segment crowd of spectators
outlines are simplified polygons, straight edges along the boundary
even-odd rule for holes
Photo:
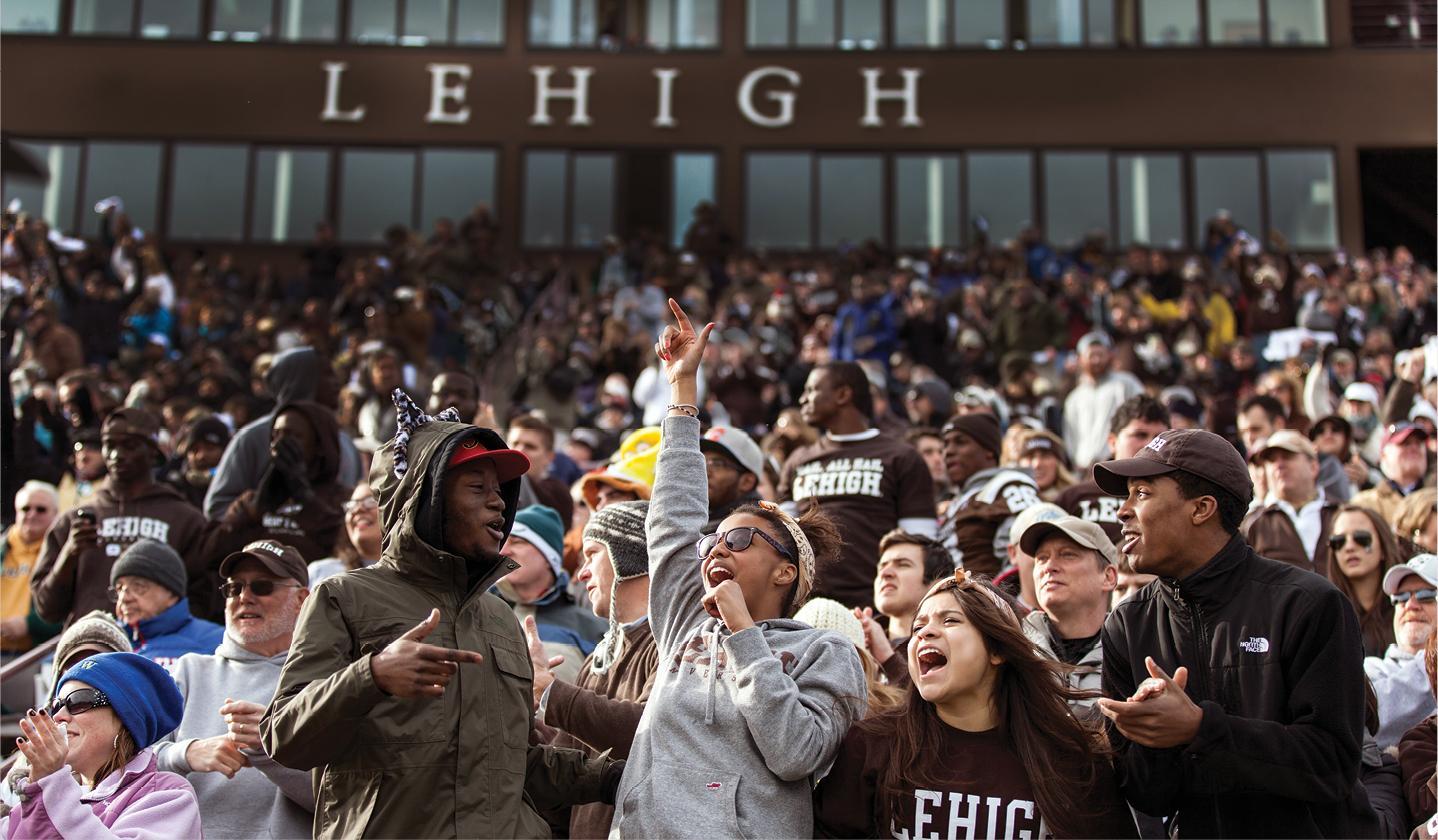
[[[366,833],[602,836],[608,833],[860,834],[921,829],[945,807],[981,821],[979,799],[914,750],[930,743],[991,772],[985,830],[1119,835],[1291,829],[1398,837],[1433,815],[1433,635],[1438,584],[1438,278],[1405,248],[1299,255],[1275,232],[1264,245],[1220,211],[1199,253],[1051,247],[1033,227],[1014,240],[900,255],[871,241],[819,256],[742,251],[703,204],[680,249],[650,235],[608,239],[590,260],[503,254],[497,224],[484,208],[429,235],[396,227],[375,248],[337,244],[330,224],[289,258],[243,265],[228,253],[165,247],[106,200],[99,238],[76,240],[23,213],[3,218],[4,533],[0,647],[8,658],[58,635],[56,695],[25,716],[11,827],[65,827],[30,804],[111,802],[74,826],[115,831],[152,797],[158,820],[230,831],[259,818],[276,836]],[[486,719],[460,746],[508,781],[488,790],[421,736],[453,714]],[[1284,687],[1242,662],[1225,683],[1192,657],[1215,637],[1249,655],[1276,651],[1296,676]],[[114,732],[114,754],[84,753],[78,789],[54,783],[58,715],[76,732]],[[178,685],[110,702],[116,680],[154,680],[128,656],[169,668]],[[1190,608],[1189,639],[1152,638],[1151,628]],[[470,695],[450,686],[463,665],[499,681]],[[1268,590],[1283,631],[1246,625]],[[427,771],[407,780],[364,773],[411,759]],[[1192,779],[1165,752],[1178,745],[1203,762]],[[133,775],[146,787],[126,802],[107,778]],[[692,754],[725,755],[713,774],[683,768]],[[190,777],[199,812],[187,813],[172,774]],[[729,810],[714,816],[699,794],[725,789]],[[102,659],[90,682],[74,646]],[[99,707],[106,727],[74,725]],[[140,722],[136,702],[166,709]]]

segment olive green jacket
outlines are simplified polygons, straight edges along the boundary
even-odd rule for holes
[[[471,578],[463,559],[424,542],[415,526],[424,498],[439,493],[443,467],[461,440],[475,435],[474,426],[436,421],[416,428],[409,443],[409,468],[403,478],[393,476],[393,441],[377,453],[370,479],[379,500],[384,535],[382,558],[376,565],[322,580],[304,605],[279,685],[260,726],[265,751],[284,766],[315,771],[315,837],[548,837],[549,829],[536,810],[598,800],[607,757],[586,758],[582,752],[529,745],[532,722],[532,669],[522,631],[508,605],[487,590],[518,565],[505,558]],[[436,607],[441,621],[424,643],[476,651],[484,656],[483,664],[463,664],[442,698],[398,698],[385,695],[374,682],[370,659],[398,636],[419,624]],[[506,535],[513,520],[519,481],[505,484]]]

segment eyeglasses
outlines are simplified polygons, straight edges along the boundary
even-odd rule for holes
[[[705,536],[697,543],[700,559],[707,558],[722,539],[729,551],[738,552],[749,548],[755,535],[759,536],[787,560],[794,562],[792,554],[777,541],[756,527],[745,526],[733,528],[728,531]]]
[[[358,510],[363,511],[377,509],[378,503],[374,497],[367,497],[356,500],[350,500],[343,503],[342,507],[344,514],[349,514]]]
[[[62,709],[67,711],[72,717],[102,707],[108,707],[112,705],[110,700],[104,692],[94,688],[82,688],[72,692],[63,698],[58,698],[52,701],[47,708],[48,715],[52,718]]]
[[[286,588],[304,588],[299,584],[287,584],[268,579],[257,579],[252,581],[228,581],[219,587],[219,591],[227,598],[239,597],[246,587],[257,597],[266,597],[272,594],[277,587]]]
[[[1354,542],[1362,549],[1367,549],[1373,545],[1373,533],[1363,530],[1359,530],[1351,533]],[[1332,534],[1328,540],[1330,550],[1335,551],[1341,550],[1345,545],[1349,536],[1348,534]]]
[[[1410,592],[1402,592],[1391,595],[1390,600],[1394,606],[1400,606],[1406,603],[1410,600],[1415,600],[1420,603],[1431,603],[1438,599],[1438,590],[1432,589],[1422,589]]]
[[[42,506],[27,505],[20,508],[20,512],[23,514],[27,514],[32,512],[42,514],[50,512],[50,508]]]
[[[138,580],[110,586],[107,591],[112,599],[117,599],[128,592],[138,597],[142,597],[148,593],[154,586],[151,582],[143,580]]]
[[[720,456],[714,457],[705,457],[705,465],[707,470],[728,470],[733,471],[738,469],[732,462]]]

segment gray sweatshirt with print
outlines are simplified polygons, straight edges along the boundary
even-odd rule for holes
[[[244,750],[251,766],[240,769],[231,780],[217,772],[193,773],[185,754],[193,740],[227,734],[227,724],[218,711],[227,698],[252,702],[264,708],[272,698],[287,654],[266,657],[250,652],[226,635],[213,655],[185,654],[170,669],[185,700],[184,715],[177,730],[156,746],[158,769],[184,775],[195,789],[206,838],[287,838],[308,837],[312,834],[314,799],[310,773],[281,766],[262,751]]]
[[[646,524],[650,571],[649,615],[660,656],[656,683],[640,723],[619,790],[610,837],[810,837],[813,829],[811,794],[814,782],[830,768],[841,740],[866,707],[866,682],[854,645],[840,635],[791,620],[769,620],[735,634],[701,607],[704,587],[696,544],[707,521],[707,486],[696,418],[666,417],[654,488]]]

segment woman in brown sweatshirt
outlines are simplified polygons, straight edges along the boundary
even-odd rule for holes
[[[1131,814],[1122,797],[1100,733],[1084,727],[1069,714],[1066,701],[1081,694],[1062,683],[1057,664],[1038,657],[1010,609],[990,584],[971,579],[962,570],[931,588],[919,608],[907,650],[913,684],[906,703],[896,710],[869,717],[850,731],[829,774],[815,794],[816,834],[825,837],[1014,836],[1137,837]]]

